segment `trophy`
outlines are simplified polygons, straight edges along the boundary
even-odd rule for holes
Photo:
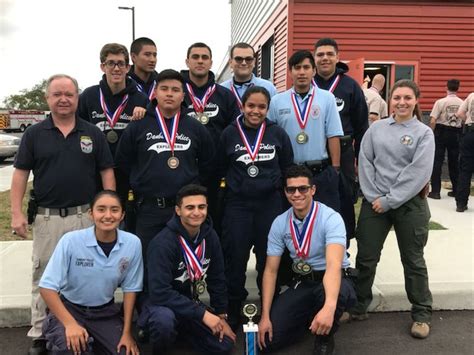
[[[252,319],[257,313],[257,306],[254,304],[246,304],[243,308],[243,313],[248,319],[248,323],[243,325],[243,330],[245,334],[246,343],[245,350],[245,355],[254,355],[258,354],[257,336],[258,330],[258,324],[253,323]]]

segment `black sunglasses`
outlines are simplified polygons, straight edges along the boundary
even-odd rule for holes
[[[302,194],[306,194],[311,188],[313,186],[309,185],[303,185],[301,186],[286,186],[285,189],[286,193],[290,194],[294,194],[296,191],[297,190]]]
[[[253,62],[254,58],[254,57],[249,56],[244,58],[245,57],[243,57],[238,56],[233,58],[235,62],[239,63],[239,64],[243,62],[245,59],[245,62],[249,64],[249,63]]]

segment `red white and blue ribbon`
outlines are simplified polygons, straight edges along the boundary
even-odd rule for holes
[[[337,86],[340,80],[341,75],[340,74],[336,76],[336,77],[331,84],[328,90],[332,93],[333,93]]]
[[[293,214],[291,214],[290,219],[290,231],[294,247],[295,247],[296,255],[300,258],[305,259],[309,256],[312,233],[316,219],[319,206],[317,202],[313,201],[313,203],[307,219],[306,220],[303,225],[301,231],[298,228],[295,221],[293,219]]]
[[[252,162],[256,159],[265,131],[266,127],[266,123],[267,122],[263,121],[259,128],[253,145],[250,145],[246,135],[244,131],[240,122],[240,117],[242,117],[242,115],[240,115],[236,120],[237,127],[242,140],[249,155]]]
[[[192,102],[194,109],[196,113],[203,113],[206,106],[210,98],[216,89],[216,84],[214,84],[207,89],[202,99],[200,99],[195,95],[191,85],[189,83],[185,83]]]
[[[179,240],[183,253],[184,260],[185,262],[190,280],[193,281],[201,279],[204,273],[202,265],[205,257],[205,250],[206,246],[205,239],[193,250],[189,245],[185,238],[179,235]]]
[[[178,111],[172,119],[171,128],[171,133],[169,133],[165,120],[162,115],[158,107],[156,107],[155,110],[157,121],[160,128],[164,136],[166,142],[169,144],[172,155],[173,155],[175,142],[176,142],[177,132],[178,127],[180,118],[180,111]]]
[[[153,99],[155,96],[156,80],[153,80],[153,82],[148,91],[148,93],[145,93],[145,91],[142,85],[138,83],[137,82],[137,87],[140,92],[147,94],[148,97],[150,101],[153,100]]]
[[[99,87],[99,93],[101,106],[110,127],[113,128],[119,119],[127,104],[129,97],[127,93],[123,98],[122,101],[114,112],[112,113],[107,106],[102,90]]]
[[[301,129],[304,130],[305,127],[308,121],[309,114],[311,110],[312,103],[314,99],[315,95],[315,87],[313,86],[309,99],[306,101],[305,99],[305,106],[301,109],[296,98],[296,94],[293,90],[291,97],[292,102],[294,110],[295,111],[297,120]]]
[[[230,89],[236,98],[238,106],[239,106],[240,111],[243,111],[243,106],[240,95],[235,87],[236,86],[232,84],[230,87]]]

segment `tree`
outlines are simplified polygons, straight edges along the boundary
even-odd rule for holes
[[[46,80],[44,78],[40,83],[35,85],[32,89],[24,89],[20,91],[20,94],[16,94],[8,96],[4,99],[3,104],[7,109],[38,110],[49,110],[45,97]]]

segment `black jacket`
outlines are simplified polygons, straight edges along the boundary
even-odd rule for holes
[[[368,109],[364,94],[359,84],[354,79],[347,75],[348,67],[345,63],[338,62],[336,66],[336,70],[333,76],[327,80],[316,74],[315,79],[317,86],[327,91],[337,75],[341,75],[339,83],[333,92],[336,98],[337,106],[345,135],[351,135],[355,141],[355,155],[357,158],[362,138],[365,132],[368,128]]]
[[[176,315],[191,319],[202,320],[205,310],[205,306],[192,300],[191,284],[184,260],[183,253],[178,239],[180,235],[189,241],[191,247],[196,248],[204,238],[206,242],[204,266],[205,273],[205,279],[210,297],[210,305],[216,314],[226,313],[228,303],[224,272],[224,261],[218,237],[212,226],[210,219],[206,220],[201,226],[198,240],[194,243],[183,226],[178,216],[174,215],[167,225],[150,243],[147,254],[149,291],[150,300],[153,304],[170,308]]]
[[[132,65],[128,73],[129,77],[133,79],[135,81],[138,91],[142,92],[148,98],[150,98],[151,94],[151,90],[155,87],[156,83],[156,79],[158,75],[159,74],[155,71],[152,72],[148,80],[145,82],[139,77],[135,74],[135,69],[134,65]]]

